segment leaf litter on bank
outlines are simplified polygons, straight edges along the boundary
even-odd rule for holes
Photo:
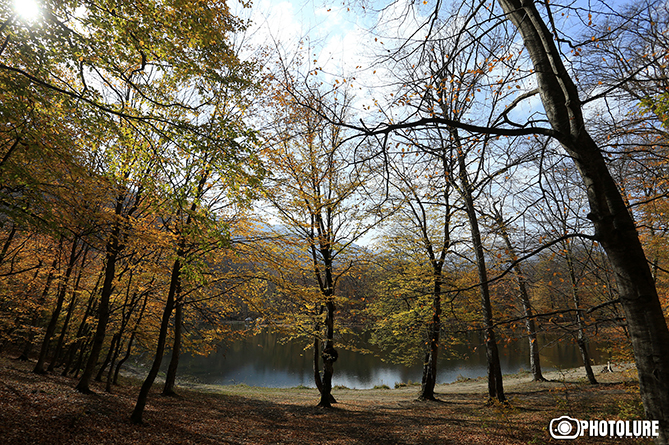
[[[508,388],[512,406],[486,405],[485,395],[479,391],[466,392],[461,383],[439,386],[441,402],[416,402],[416,388],[379,391],[343,390],[336,394],[339,402],[334,409],[317,408],[317,390],[293,389],[221,388],[216,391],[179,388],[178,397],[162,397],[158,384],[151,394],[145,415],[146,425],[132,425],[129,420],[138,390],[138,381],[124,381],[124,385],[114,387],[112,394],[104,393],[102,384],[96,384],[94,395],[80,394],[73,389],[76,381],[57,375],[38,376],[30,372],[30,364],[2,358],[0,362],[0,443],[13,444],[77,445],[100,444],[331,444],[519,444],[552,442],[547,430],[550,419],[564,415],[580,418],[616,420],[638,402],[638,394],[629,378],[619,373],[603,376],[604,385],[592,386],[577,382],[526,383]],[[646,440],[614,440],[610,443],[650,443]]]

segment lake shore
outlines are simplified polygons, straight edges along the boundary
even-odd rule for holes
[[[544,373],[549,382],[533,382],[527,373],[504,376],[505,391],[510,401],[510,406],[486,403],[487,384],[484,378],[465,380],[437,386],[438,402],[421,402],[416,400],[418,386],[405,386],[394,389],[357,390],[337,388],[333,393],[339,402],[334,409],[317,408],[318,392],[308,388],[261,388],[242,385],[230,386],[188,384],[178,387],[179,397],[160,397],[160,386],[156,385],[150,397],[145,416],[146,424],[139,426],[130,423],[129,418],[138,390],[139,380],[127,378],[110,394],[103,392],[103,384],[94,384],[95,394],[87,396],[74,391],[75,380],[57,375],[38,376],[31,372],[32,364],[1,357],[0,364],[0,443],[17,444],[354,444],[511,444],[548,443],[552,441],[547,431],[550,420],[563,415],[584,419],[639,419],[643,414],[633,365],[614,366],[613,372],[602,372],[602,365],[595,368],[600,385],[587,385],[583,368]],[[651,443],[645,439],[600,439],[596,443]]]

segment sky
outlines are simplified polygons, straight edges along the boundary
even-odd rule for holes
[[[253,30],[249,33],[252,44],[277,46],[283,57],[289,60],[301,50],[309,69],[319,68],[319,79],[330,85],[345,78],[349,81],[354,80],[358,88],[366,89],[372,86],[377,87],[389,79],[386,68],[375,65],[375,61],[390,44],[390,36],[410,35],[422,16],[410,17],[400,23],[386,21],[385,17],[396,16],[409,4],[411,0],[398,0],[382,12],[374,11],[370,7],[364,8],[357,2],[330,2],[326,0],[258,0],[243,14],[254,22]],[[390,2],[379,1],[375,3],[385,6]]]
[[[13,0],[13,7],[16,12],[21,19],[28,21],[33,21],[37,19],[40,15],[40,10],[38,2],[35,0]]]
[[[359,17],[356,13],[341,5],[336,6],[304,0],[260,0],[251,7],[250,17],[254,23],[254,41],[261,44],[275,41],[284,53],[290,54],[299,49],[301,40],[306,46],[314,48],[310,55],[310,60],[317,59],[319,65],[331,72],[351,69],[360,55],[360,39],[363,33],[363,17]]]
[[[256,0],[250,8],[236,11],[240,16],[250,18],[254,23],[246,38],[252,46],[265,45],[276,48],[289,61],[297,52],[302,52],[309,68],[320,67],[319,77],[326,85],[345,78],[350,81],[354,77],[354,93],[359,95],[356,109],[361,110],[363,105],[372,106],[373,97],[382,101],[389,98],[390,88],[386,89],[382,86],[393,77],[388,67],[376,66],[373,61],[387,48],[395,44],[393,37],[401,38],[413,34],[419,24],[423,23],[431,3],[417,10],[416,14],[399,21],[387,21],[387,17],[402,17],[408,5],[416,3],[409,0],[398,0],[382,12],[372,10],[373,5],[386,6],[390,1],[371,2],[369,9],[363,9],[358,1],[349,7],[352,2],[342,1],[333,2],[326,0]],[[23,20],[36,20],[39,13],[38,0],[13,0],[15,9]],[[523,117],[541,107],[538,94],[515,110],[516,121],[522,122]],[[364,116],[373,122],[374,116]],[[233,0],[229,4],[234,7]]]

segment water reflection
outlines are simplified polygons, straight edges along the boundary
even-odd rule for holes
[[[295,341],[282,344],[278,333],[264,332],[255,336],[243,338],[207,357],[185,355],[181,357],[179,370],[181,375],[188,375],[204,383],[222,385],[245,384],[252,386],[277,387],[292,387],[300,385],[314,387],[312,365],[312,350],[304,350],[305,343]],[[341,350],[339,359],[335,365],[334,385],[342,385],[349,388],[366,389],[385,384],[391,387],[400,382],[421,381],[421,366],[408,367],[386,363],[374,355]],[[438,374],[438,383],[451,383],[459,377],[474,378],[486,375],[485,350],[478,336],[472,335],[468,344],[455,347],[458,358],[445,357],[440,360]],[[547,370],[582,366],[579,351],[574,343],[565,339],[558,341],[543,335],[538,341],[545,346],[541,349],[542,369]],[[522,338],[499,344],[502,373],[513,373],[529,369],[528,355],[529,351],[527,340]],[[605,363],[607,356],[601,351],[604,345],[591,342],[591,353],[594,364]]]

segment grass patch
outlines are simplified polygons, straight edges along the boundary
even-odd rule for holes
[[[395,389],[403,388],[406,387],[419,386],[422,384],[419,382],[413,382],[410,380],[409,379],[406,383],[402,382],[399,382],[395,383]]]

